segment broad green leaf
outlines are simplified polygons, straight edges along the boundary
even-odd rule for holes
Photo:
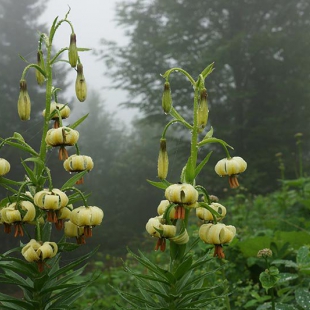
[[[272,262],[272,265],[283,265],[288,268],[293,268],[297,269],[298,267],[298,265],[293,261],[289,260],[285,260],[277,259]]]
[[[301,287],[303,288],[297,288],[295,292],[295,299],[298,305],[304,309],[309,309],[310,303],[310,292],[308,288]]]
[[[310,256],[309,247],[307,246],[302,246],[302,247],[298,249],[296,260],[297,263],[299,268],[302,269],[310,269]]]
[[[290,281],[298,279],[298,274],[294,273],[295,274],[291,273],[284,273],[282,272],[279,274],[280,278],[278,282],[278,284],[282,284],[287,282]]]
[[[266,270],[260,274],[259,279],[264,289],[265,288],[267,292],[269,289],[274,287],[278,281],[280,277],[277,275],[271,275],[268,270]]]

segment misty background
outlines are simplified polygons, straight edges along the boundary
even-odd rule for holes
[[[38,31],[47,32],[56,15],[63,19],[70,5],[71,11],[69,17],[75,29],[78,47],[90,47],[93,51],[80,53],[89,92],[87,100],[81,104],[74,96],[75,71],[61,64],[55,68],[54,85],[63,89],[58,96],[59,102],[68,103],[73,112],[72,122],[85,113],[91,114],[78,129],[80,133],[79,147],[82,153],[93,158],[96,167],[86,177],[82,189],[90,193],[89,204],[102,207],[106,215],[101,226],[96,228],[90,246],[100,243],[102,252],[120,254],[126,252],[126,245],[141,246],[146,220],[154,215],[163,192],[147,184],[147,179],[156,181],[159,140],[164,125],[171,118],[162,112],[161,101],[164,80],[159,76],[172,66],[182,67],[195,77],[209,64],[215,61],[215,70],[206,81],[210,108],[209,123],[214,127],[214,135],[235,147],[232,155],[241,156],[248,161],[248,171],[240,177],[241,189],[234,191],[227,188],[227,180],[217,177],[214,172],[214,164],[225,155],[221,148],[212,146],[201,150],[201,158],[210,150],[214,151],[210,163],[198,180],[211,193],[223,198],[241,191],[255,195],[268,193],[278,189],[280,174],[275,154],[282,151],[286,178],[296,178],[298,172],[294,134],[302,131],[305,166],[305,174],[309,169],[310,83],[310,2],[305,0],[238,0],[234,1],[178,0],[87,1],[46,1],[26,0],[19,2],[0,0],[0,120],[1,138],[20,132],[33,147],[39,148],[42,121],[41,112],[44,108],[44,89],[37,86],[32,71],[27,74],[28,88],[32,103],[32,114],[30,122],[20,122],[16,108],[21,74],[25,64],[18,55],[22,55],[28,62],[36,62]],[[187,160],[189,135],[175,124],[174,132],[169,131],[167,137],[170,165],[167,181],[178,182],[181,170]],[[183,76],[175,74],[170,79],[174,106],[187,119],[191,119],[192,89]],[[24,178],[20,160],[24,155],[6,146],[1,151],[1,157],[11,160],[12,170],[7,177],[17,180]],[[57,150],[49,152],[49,162],[55,187],[62,185],[69,177],[57,159]],[[62,26],[55,36],[55,50],[69,45],[70,28]],[[0,230],[2,252],[19,241]],[[2,189],[1,196],[6,197],[7,193]]]

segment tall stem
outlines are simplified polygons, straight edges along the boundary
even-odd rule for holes
[[[197,149],[198,131],[197,114],[198,108],[198,104],[199,88],[197,87],[195,87],[194,101],[193,116],[193,127],[192,131],[191,148],[191,163],[193,168],[195,169],[197,161]],[[191,183],[195,182],[194,181],[193,179]]]

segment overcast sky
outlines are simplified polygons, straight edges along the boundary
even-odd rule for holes
[[[50,27],[55,17],[64,18],[70,5],[71,11],[68,19],[73,23],[74,29],[77,36],[77,45],[80,47],[87,47],[96,50],[100,47],[99,41],[102,38],[115,41],[123,45],[128,41],[125,37],[121,28],[117,28],[113,20],[115,15],[114,10],[117,0],[50,0],[48,3],[46,12],[41,17],[40,21],[45,23]],[[112,84],[111,80],[104,76],[105,68],[103,63],[97,60],[95,55],[91,52],[84,52],[80,54],[81,60],[84,66],[84,71],[86,80],[89,87],[100,91],[101,98],[105,101],[105,105],[107,109],[116,111],[119,118],[127,122],[131,121],[135,113],[132,109],[129,110],[117,108],[118,104],[125,101],[126,93],[124,92],[102,89]],[[69,43],[70,29],[69,25],[64,24],[56,34],[54,42],[58,48],[66,47]],[[72,74],[71,79],[75,80],[75,74],[72,69]],[[74,93],[68,95],[74,95]]]

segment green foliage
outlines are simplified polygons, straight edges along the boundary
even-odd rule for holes
[[[0,268],[5,272],[0,275],[0,281],[7,284],[14,285],[22,290],[24,296],[23,300],[6,294],[0,293],[1,309],[38,309],[51,310],[70,309],[72,304],[77,298],[83,294],[87,287],[93,283],[96,277],[95,274],[90,274],[81,281],[77,281],[78,276],[84,271],[86,265],[77,269],[75,268],[90,258],[97,250],[96,249],[76,259],[72,262],[66,265],[60,267],[60,254],[57,255],[48,262],[50,267],[41,272],[34,263],[30,264],[25,261],[10,255],[14,252],[19,252],[21,248],[10,250],[10,253],[1,255],[0,260]],[[61,248],[68,250],[68,248],[74,249],[76,248],[62,243]]]
[[[290,138],[297,132],[309,133],[309,81],[310,62],[307,54],[310,30],[309,15],[310,6],[307,0],[290,1],[244,0],[227,1],[197,0],[170,1],[160,0],[152,1],[136,0],[131,2],[123,1],[117,5],[117,20],[122,27],[130,29],[127,33],[129,44],[125,46],[119,46],[112,42],[104,42],[103,55],[115,80],[115,88],[121,87],[130,93],[124,105],[137,108],[152,122],[164,122],[158,103],[158,99],[162,86],[159,82],[159,74],[166,71],[166,67],[181,66],[189,72],[197,72],[208,63],[215,62],[216,69],[207,83],[210,105],[210,123],[216,130],[216,135],[227,141],[250,163],[250,172],[244,176],[244,184],[253,193],[265,193],[276,189],[278,173],[272,157],[281,150],[285,155],[286,171],[287,177],[294,178],[294,158],[289,155],[295,142]],[[184,113],[191,114],[191,102],[187,99],[191,89],[189,84],[181,78],[177,77],[171,82],[172,98]],[[212,181],[213,190],[219,192],[223,187],[219,180]],[[208,175],[200,179],[209,183]],[[309,139],[303,143],[309,146]]]

